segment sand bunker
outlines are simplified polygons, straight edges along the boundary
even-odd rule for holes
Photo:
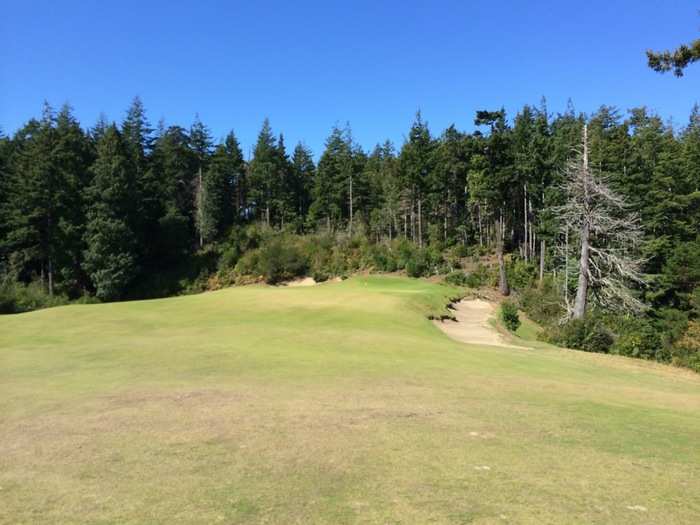
[[[284,283],[285,286],[294,287],[298,287],[313,286],[318,283],[311,277],[302,278]]]
[[[479,299],[461,300],[455,304],[454,314],[457,321],[448,320],[442,321],[433,321],[437,326],[451,338],[464,343],[508,347],[517,347],[517,345],[510,344],[488,321],[495,315],[496,307],[493,303]]]

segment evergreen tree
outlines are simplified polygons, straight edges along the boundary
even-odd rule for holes
[[[12,254],[12,272],[20,278],[27,280],[38,275],[49,293],[53,295],[56,284],[71,288],[79,281],[79,262],[75,256],[79,246],[81,222],[79,189],[86,179],[85,169],[89,159],[87,140],[67,106],[63,108],[57,117],[49,105],[45,104],[41,121],[32,120],[15,135],[12,157],[10,161],[12,176],[9,181],[7,211],[6,215],[8,231],[4,244]]]
[[[83,237],[85,221],[82,189],[90,183],[89,167],[93,160],[93,155],[88,138],[73,115],[72,110],[68,105],[64,105],[57,115],[56,122],[56,142],[53,153],[53,162],[57,171],[63,205],[63,210],[58,229],[61,248],[57,253],[56,264],[64,290],[76,293],[87,286],[87,278],[82,268]]]
[[[683,44],[673,51],[668,50],[661,52],[647,51],[648,66],[654,70],[661,73],[673,71],[676,76],[681,77],[685,68],[692,63],[700,60],[700,39],[697,39],[688,44]]]
[[[275,200],[279,187],[278,173],[279,163],[279,154],[275,139],[268,119],[266,117],[258,137],[249,169],[249,198],[256,218],[265,222],[268,226],[272,225],[274,210]]]
[[[434,144],[427,124],[423,121],[419,110],[411,127],[407,141],[402,147],[399,159],[400,172],[405,186],[409,193],[410,207],[407,211],[410,215],[411,238],[415,240],[421,247],[423,243],[424,234],[423,221],[423,205],[433,167],[433,158]]]
[[[199,115],[195,115],[195,120],[190,130],[190,145],[194,153],[196,173],[194,193],[195,199],[195,223],[198,233],[199,247],[201,248],[204,243],[205,232],[207,219],[205,219],[204,202],[207,198],[205,194],[204,179],[204,172],[208,163],[213,143],[209,129],[200,121]]]
[[[236,188],[240,181],[243,170],[243,163],[242,154],[235,135],[231,132],[222,144],[218,145],[210,159],[208,168],[204,176],[203,185],[202,220],[200,229],[204,242],[208,242],[218,238],[233,224],[237,213]]]
[[[5,241],[9,232],[8,216],[10,175],[9,170],[10,142],[0,128],[0,279],[6,272],[6,266],[8,254]]]
[[[147,166],[147,160],[152,150],[153,144],[153,131],[147,118],[145,108],[140,98],[137,95],[133,100],[121,125],[121,131],[123,139],[131,157],[139,178],[145,173]]]
[[[312,192],[313,198],[309,214],[311,224],[315,226],[325,225],[328,231],[334,230],[342,218],[342,211],[345,205],[347,192],[345,188],[349,189],[347,177],[351,154],[345,136],[344,130],[338,126],[334,126],[326,142],[324,151],[319,162]]]
[[[506,237],[507,225],[514,222],[516,218],[514,202],[517,188],[515,181],[512,157],[512,134],[506,120],[505,110],[498,111],[478,111],[474,124],[489,126],[489,135],[481,141],[482,151],[473,157],[470,173],[470,193],[479,213],[479,221],[486,219],[493,224],[493,230],[499,269],[499,289],[502,295],[509,295],[510,291],[506,276],[504,253],[506,249]]]
[[[291,168],[293,191],[295,198],[295,205],[297,217],[302,220],[306,217],[311,203],[311,193],[314,182],[315,171],[315,167],[311,150],[300,141],[294,148],[291,163]]]
[[[466,243],[464,227],[467,221],[466,211],[467,187],[467,179],[471,156],[470,143],[466,135],[458,131],[452,124],[442,135],[439,140],[435,151],[434,168],[429,183],[429,202],[432,217],[437,220],[435,231],[441,233],[435,238],[446,244],[459,231],[462,242]]]
[[[157,185],[157,193],[158,213],[155,242],[151,241],[149,262],[153,264],[174,263],[192,247],[195,219],[195,199],[197,160],[190,146],[188,133],[181,126],[171,126],[166,129],[162,129],[158,134],[150,166],[151,172],[149,176]]]
[[[88,205],[85,238],[86,247],[85,256],[85,266],[93,283],[98,298],[107,301],[121,298],[136,272],[136,245],[132,225],[135,209],[135,168],[131,160],[127,146],[116,126],[112,125],[106,131],[97,148],[97,158],[92,167],[93,180],[86,192]]]

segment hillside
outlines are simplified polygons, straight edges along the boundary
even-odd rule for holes
[[[440,310],[455,290],[420,280],[391,277],[358,278],[310,287],[249,286],[171,299],[62,307],[0,318],[0,523],[697,523],[700,512],[700,392],[700,377],[689,372],[636,360],[538,346],[531,349],[466,345],[449,339],[426,316]]]

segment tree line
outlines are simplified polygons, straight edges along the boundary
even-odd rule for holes
[[[263,123],[250,159],[245,158],[233,130],[218,144],[198,117],[190,127],[160,123],[154,128],[149,122],[143,103],[136,97],[119,124],[102,118],[92,127],[84,129],[67,105],[55,112],[47,103],[40,117],[30,120],[10,137],[0,137],[0,270],[5,281],[40,282],[48,294],[93,295],[104,301],[124,298],[144,278],[183,264],[209,246],[225,245],[233,229],[255,222],[275,230],[297,233],[327,232],[332,235],[362,235],[375,244],[404,238],[418,247],[477,247],[495,252],[501,271],[501,291],[508,294],[505,257],[514,257],[537,266],[540,280],[547,274],[565,275],[562,294],[576,294],[578,238],[572,218],[566,170],[580,158],[585,128],[586,165],[606,181],[606,187],[624,201],[626,212],[638,216],[640,274],[660,276],[676,254],[696,242],[700,212],[700,110],[695,106],[687,124],[677,129],[643,107],[625,113],[605,105],[590,116],[575,112],[571,104],[561,113],[551,114],[543,101],[537,106],[526,105],[510,120],[503,109],[475,113],[475,132],[460,131],[453,125],[435,135],[418,112],[400,148],[387,141],[366,152],[354,139],[349,125],[333,127],[318,160],[302,142],[289,151],[282,135],[274,133],[268,120]],[[639,282],[626,282],[641,303],[686,308],[693,283],[685,283],[681,292],[659,277]],[[616,238],[598,227],[593,249],[628,250],[617,243],[625,237],[625,228],[618,229]],[[602,278],[591,283],[590,296],[601,297],[614,285]],[[619,260],[607,258],[612,271]]]

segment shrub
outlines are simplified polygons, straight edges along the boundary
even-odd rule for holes
[[[544,280],[542,287],[530,287],[521,291],[519,297],[520,306],[527,314],[529,318],[543,326],[548,325],[553,325],[563,316],[564,312],[558,290],[554,281],[550,278]]]
[[[598,318],[591,316],[584,319],[577,319],[571,320],[562,325],[553,327],[548,330],[546,337],[548,341],[559,346],[599,353],[607,353],[614,341],[611,333]]]
[[[412,256],[406,263],[405,268],[408,276],[416,278],[421,277],[426,274],[428,267],[427,262],[424,256],[420,253]]]
[[[291,236],[278,236],[263,240],[260,248],[254,249],[243,254],[238,260],[235,267],[235,272],[238,276],[261,277],[269,284],[276,284],[282,281],[291,279],[305,275],[309,268],[309,259],[300,246],[299,240]]]
[[[515,259],[512,263],[507,265],[506,268],[508,281],[511,286],[516,289],[524,289],[532,286],[536,279],[537,275],[537,267],[532,263],[527,262],[521,259]]]
[[[16,283],[4,283],[0,285],[0,314],[21,313],[39,309],[68,304],[69,301],[67,297],[59,294],[49,295],[44,286],[39,281],[35,281],[28,284]]]
[[[492,277],[488,268],[482,264],[479,264],[475,270],[467,274],[465,282],[465,285],[470,288],[478,288],[486,284],[490,283]]]
[[[445,278],[445,282],[452,285],[456,286],[460,286],[462,287],[467,286],[468,277],[466,273],[460,270],[449,273]]]
[[[639,326],[636,330],[625,332],[619,335],[617,339],[610,349],[611,353],[625,356],[664,361],[670,357],[663,349],[661,338],[655,330],[649,325]]]
[[[501,319],[504,324],[509,331],[514,332],[519,328],[521,323],[519,317],[517,305],[511,301],[505,301],[501,303],[500,309],[500,313]]]
[[[671,349],[671,362],[676,365],[688,367],[700,373],[700,321],[693,321],[688,324],[688,328],[684,335],[677,341]]]

